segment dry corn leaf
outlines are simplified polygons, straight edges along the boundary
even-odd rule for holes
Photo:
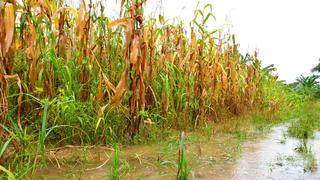
[[[86,5],[84,0],[82,0],[81,6],[77,14],[78,14],[77,18],[76,19],[76,34],[78,37],[82,37],[83,35],[86,22]]]
[[[128,19],[130,18],[121,18],[123,19],[119,19],[109,22],[108,25],[109,28],[116,26],[126,26],[128,22]]]
[[[120,11],[120,18],[121,16],[123,11],[123,7],[125,2],[125,0],[121,0]]]
[[[127,84],[128,70],[124,71],[118,84],[116,88],[115,94],[112,98],[111,102],[111,106],[115,106],[121,103],[123,97],[127,89]]]
[[[102,101],[104,96],[103,92],[102,85],[103,78],[102,71],[100,71],[99,76],[99,81],[96,94],[95,98],[97,103],[100,104]]]
[[[108,88],[112,90],[113,94],[114,93],[116,92],[116,88],[115,87],[109,80],[106,75],[102,72],[103,77],[106,84]]]
[[[134,36],[134,38],[132,44],[132,49],[130,55],[130,63],[131,63],[135,66],[137,65],[139,56],[140,48],[140,36],[136,33]]]
[[[5,26],[1,27],[0,28],[5,28],[3,29],[1,31],[1,33],[5,33],[5,35],[3,39],[1,39],[1,45],[2,53],[3,55],[7,53],[12,42],[13,41],[15,24],[15,19],[14,6],[10,3],[9,3],[5,6],[4,11],[4,16],[2,17],[0,17],[0,21],[4,21],[0,23],[1,24]]]
[[[2,120],[5,118],[7,111],[8,113],[8,109],[7,92],[7,82],[5,78],[4,74],[0,73],[0,111],[1,109],[0,116],[0,120]]]

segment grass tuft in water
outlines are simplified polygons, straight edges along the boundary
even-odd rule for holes
[[[314,154],[311,149],[311,147],[308,147],[307,144],[306,140],[303,140],[295,149],[298,153],[302,155],[306,162],[306,164],[304,168],[304,171],[311,171],[311,172],[317,169],[317,161]]]
[[[111,169],[111,174],[110,179],[114,180],[118,180],[122,179],[120,177],[120,153],[119,146],[120,145],[116,144],[114,146],[114,155],[112,160]]]
[[[177,179],[180,180],[187,180],[188,178],[189,171],[187,165],[187,161],[185,155],[185,147],[184,143],[185,141],[184,132],[182,132],[180,142],[179,157],[178,168]]]

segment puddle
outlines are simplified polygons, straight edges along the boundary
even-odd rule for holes
[[[316,132],[314,139],[308,140],[308,144],[314,153],[317,160],[318,169],[313,172],[305,172],[304,168],[305,166],[305,162],[301,156],[294,150],[300,142],[296,139],[286,136],[287,132],[287,126],[284,125],[275,127],[266,138],[253,142],[246,142],[243,149],[243,153],[237,161],[235,165],[227,167],[228,171],[217,178],[218,179],[235,179],[239,180],[256,179],[268,179],[272,180],[293,179],[291,180],[300,179],[320,179],[320,132]]]
[[[34,175],[30,175],[27,179],[74,179],[82,179],[91,180],[102,179],[106,179],[107,168],[105,168],[106,164],[109,160],[109,155],[113,152],[108,148],[94,148],[96,149],[77,147],[66,147],[59,150],[55,150],[50,152],[45,156],[48,158],[47,163],[47,168],[39,169]]]
[[[320,179],[320,132],[316,132],[314,139],[308,140],[308,144],[316,156],[318,168],[313,172],[304,172],[305,162],[301,156],[294,150],[300,142],[296,139],[287,136],[287,125],[281,125],[273,128],[270,133],[263,138],[259,138],[254,141],[248,141],[243,144],[242,149],[242,153],[237,157],[231,155],[238,147],[234,137],[218,135],[209,142],[200,143],[193,141],[186,141],[186,152],[189,164],[196,179],[234,179],[238,180],[257,179],[268,179],[272,180],[289,179]],[[86,149],[68,148],[54,152],[54,155],[50,156],[51,162],[48,168],[39,171],[28,179],[44,177],[44,179],[108,179],[109,175],[108,160],[112,156],[113,150],[106,148],[98,148]],[[122,174],[122,179],[138,179],[140,176],[143,179],[176,179],[176,175],[178,148],[177,140],[173,140],[171,143],[140,146],[122,147],[120,155],[122,162],[121,170]],[[59,161],[60,168],[57,166]]]

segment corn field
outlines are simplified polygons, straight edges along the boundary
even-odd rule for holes
[[[82,144],[86,142],[104,144],[125,139],[129,141],[140,135],[149,135],[155,128],[194,129],[207,122],[219,122],[226,115],[237,115],[261,106],[265,100],[265,93],[263,83],[266,79],[256,53],[243,55],[239,52],[239,46],[234,35],[219,30],[209,31],[207,25],[213,22],[212,5],[207,5],[195,11],[194,20],[187,27],[183,22],[167,24],[163,16],[146,18],[143,13],[143,5],[151,2],[144,0],[121,0],[120,5],[120,18],[112,20],[105,16],[103,3],[87,3],[82,0],[77,8],[66,6],[63,0],[1,0],[0,5],[0,99],[0,138],[4,139],[10,136],[9,129],[30,133],[40,131],[45,100],[50,100],[46,127],[48,128],[47,140],[59,143],[69,143]],[[29,140],[15,142],[17,152],[20,146]],[[26,139],[36,138],[32,136]]]

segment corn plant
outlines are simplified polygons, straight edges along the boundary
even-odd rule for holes
[[[44,143],[43,134],[49,128],[50,132],[46,137],[47,141],[54,140],[61,140],[59,145],[95,143],[100,144],[112,144],[116,142],[132,142],[148,124],[153,124],[156,128],[195,129],[206,124],[210,121],[218,121],[227,114],[236,115],[261,106],[270,100],[266,84],[277,86],[274,75],[266,76],[257,54],[243,56],[239,50],[235,35],[227,33],[220,29],[209,30],[207,26],[214,18],[211,4],[195,10],[194,18],[189,27],[184,24],[187,22],[167,23],[164,14],[157,17],[146,18],[143,13],[143,5],[150,2],[143,0],[121,0],[120,5],[120,18],[106,17],[104,3],[79,0],[79,7],[68,6],[67,1],[59,0],[5,0],[0,2],[0,124],[0,139],[13,139],[17,152],[24,141],[20,141],[10,134],[10,130],[40,133],[36,142]],[[44,117],[41,101],[47,98],[50,103],[44,127],[42,122],[36,121]],[[45,148],[42,143],[41,152]]]

